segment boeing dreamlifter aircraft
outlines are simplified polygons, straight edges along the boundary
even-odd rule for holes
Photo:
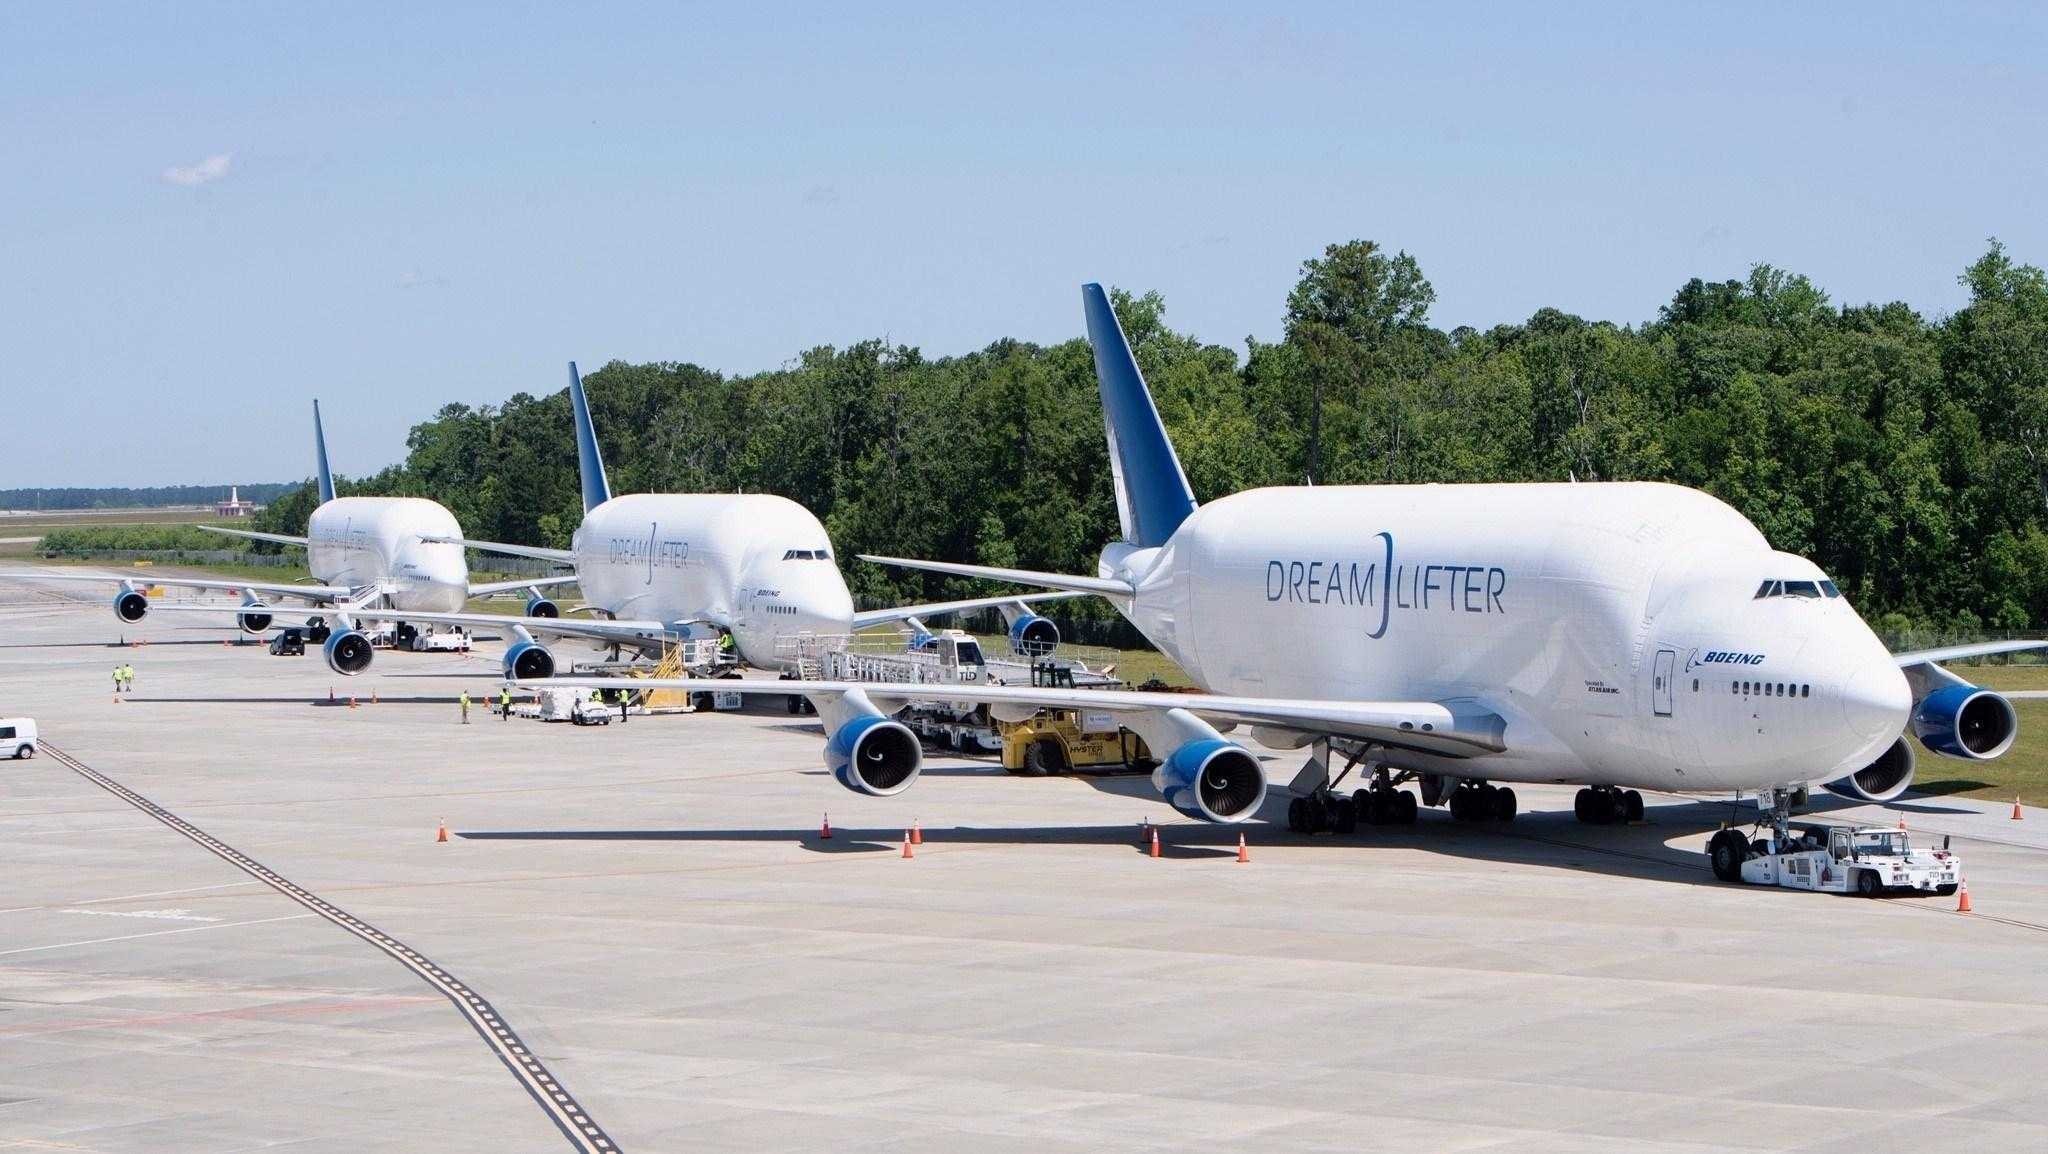
[[[471,585],[461,547],[427,541],[428,536],[460,535],[454,515],[438,503],[421,498],[338,497],[330,470],[317,399],[314,408],[317,480],[321,504],[310,514],[307,537],[207,526],[196,527],[233,536],[303,547],[314,584],[263,583],[238,580],[158,577],[142,580],[99,574],[13,573],[9,577],[117,583],[113,609],[119,619],[133,624],[153,610],[143,587],[161,586],[241,593],[240,606],[186,605],[153,607],[160,611],[234,613],[241,630],[257,635],[272,629],[279,599],[297,601],[335,616],[340,628],[330,628],[322,616],[308,622],[328,630],[323,651],[328,664],[338,673],[353,675],[370,667],[374,650],[367,637],[346,623],[351,612],[388,608],[399,621],[411,621],[427,613],[459,610],[470,597],[573,582],[573,576]]]
[[[1779,823],[1809,782],[1864,800],[1890,800],[1908,788],[1916,762],[1903,728],[1936,753],[1967,759],[1997,758],[2013,745],[2017,716],[2006,699],[1968,684],[1938,662],[2043,644],[2006,642],[1892,655],[1812,562],[1774,549],[1741,514],[1702,491],[1655,482],[1284,487],[1241,492],[1198,507],[1106,295],[1092,283],[1082,293],[1103,403],[1122,537],[1101,552],[1095,577],[936,562],[870,557],[883,563],[1105,596],[1207,692],[1195,694],[919,684],[916,696],[988,703],[997,716],[1018,719],[1049,706],[1111,711],[1161,758],[1152,783],[1177,810],[1204,821],[1239,822],[1259,810],[1268,786],[1260,761],[1218,729],[1244,724],[1267,746],[1314,749],[1288,817],[1297,830],[1415,819],[1417,796],[1471,820],[1512,818],[1517,803],[1510,783],[1577,783],[1580,820],[1600,823],[1641,814],[1640,789],[1756,792]],[[748,685],[748,691],[810,694],[827,727],[826,762],[844,786],[877,796],[905,790],[921,770],[918,738],[891,717],[904,698],[875,684],[812,682]],[[1332,753],[1367,767],[1369,787],[1347,798],[1331,791]],[[686,680],[644,685],[694,689]]]
[[[580,374],[571,361],[569,386],[585,515],[566,550],[463,539],[453,526],[428,533],[429,545],[540,558],[572,565],[588,606],[603,616],[584,619],[563,616],[560,607],[537,594],[523,617],[446,612],[407,615],[407,621],[510,627],[515,639],[502,658],[507,678],[550,677],[558,663],[539,637],[575,638],[605,649],[626,648],[657,655],[671,640],[731,635],[741,661],[758,669],[790,671],[796,662],[798,638],[845,635],[868,627],[990,607],[1002,609],[1016,641],[1048,646],[1058,641],[1053,623],[1030,612],[1026,603],[1079,596],[1072,591],[982,598],[856,613],[825,529],[811,512],[789,499],[767,494],[611,494]],[[396,612],[375,610],[361,616],[395,618]]]

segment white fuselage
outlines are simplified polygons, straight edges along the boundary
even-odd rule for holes
[[[356,589],[377,588],[390,608],[428,612],[458,612],[468,600],[468,574],[462,548],[456,544],[423,542],[423,535],[458,539],[462,533],[452,513],[436,502],[418,498],[342,497],[321,504],[310,516],[307,537],[308,571],[323,584]]]
[[[1159,549],[1113,545],[1103,553],[1102,574],[1135,581],[1138,595],[1117,607],[1210,692],[1268,697],[1373,701],[1475,701],[1507,719],[1506,752],[1463,760],[1391,749],[1381,760],[1393,766],[1494,781],[1608,784],[1672,790],[1755,789],[1836,778],[1864,767],[1899,736],[1912,700],[1903,676],[1880,641],[1841,597],[1756,597],[1765,580],[1823,581],[1811,562],[1773,549],[1745,517],[1703,492],[1660,483],[1599,483],[1284,488],[1246,491],[1198,508]]]
[[[815,516],[794,501],[763,494],[640,494],[615,497],[586,512],[572,545],[578,581],[588,603],[620,619],[656,620],[682,631],[695,622],[729,629],[744,663],[762,669],[784,669],[794,656],[791,642],[800,635],[838,635],[851,631],[853,602],[832,554],[829,538]]]

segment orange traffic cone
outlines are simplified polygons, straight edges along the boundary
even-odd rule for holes
[[[445,817],[439,823],[435,840],[438,843],[445,843],[449,841],[448,831],[445,822]]]
[[[909,832],[909,840],[912,845],[923,845],[923,840],[920,823],[914,818],[913,824]]]
[[[373,688],[370,704],[378,704],[378,696],[377,691]]]
[[[113,696],[113,702],[118,705],[121,701],[121,696],[117,691]]]
[[[1238,863],[1248,863],[1250,860],[1248,852],[1248,847],[1245,835],[1241,833],[1239,839],[1237,857],[1236,859]]]
[[[2016,796],[2011,815],[2011,820],[2018,821],[2023,820],[2023,816],[2019,797]]]
[[[1972,913],[1972,905],[1967,885],[1967,880],[1965,876],[1960,881],[1958,892],[1959,900],[1956,913]]]
[[[1150,829],[1149,852],[1151,857],[1155,859],[1161,857],[1161,844],[1158,830],[1156,826]]]
[[[908,831],[906,831],[902,845],[901,857],[905,859],[910,859],[914,858],[914,854],[913,845]]]
[[[821,828],[819,836],[821,840],[828,840],[832,838],[832,828],[829,821],[829,814],[825,814],[821,823]]]
[[[358,708],[358,704],[355,695],[352,694],[349,699],[348,706],[351,710]]]

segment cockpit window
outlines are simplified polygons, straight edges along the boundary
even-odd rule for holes
[[[1753,598],[1796,597],[1813,599],[1828,598],[1839,598],[1841,594],[1833,582],[1825,579],[1817,581],[1806,579],[1785,580],[1767,579],[1762,582]]]
[[[783,560],[830,560],[829,551],[825,549],[791,549],[786,551]]]

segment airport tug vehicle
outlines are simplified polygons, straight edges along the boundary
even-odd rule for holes
[[[1764,829],[1753,841],[1738,829],[1723,829],[1710,840],[1707,850],[1715,875],[1723,881],[1873,897],[1901,890],[1949,895],[1955,893],[1963,878],[1961,860],[1946,847],[1916,851],[1906,830],[1880,827],[1808,826],[1797,832]]]

